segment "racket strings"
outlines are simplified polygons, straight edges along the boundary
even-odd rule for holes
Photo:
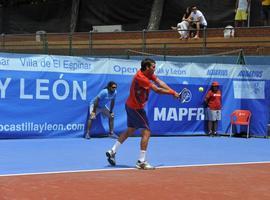
[[[191,91],[189,89],[185,88],[179,93],[180,97],[181,98],[179,98],[181,103],[189,102],[191,100],[192,96]]]

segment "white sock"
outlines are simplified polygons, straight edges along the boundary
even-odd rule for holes
[[[146,160],[146,151],[145,150],[141,150],[140,152],[139,159],[142,163],[143,162]]]
[[[115,144],[113,146],[111,150],[115,153],[115,151],[116,153],[119,147],[120,147],[121,143],[117,140]]]

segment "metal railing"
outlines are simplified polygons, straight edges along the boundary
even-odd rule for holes
[[[114,56],[125,55],[128,57],[131,55],[139,55],[145,53],[164,56],[164,61],[167,56],[194,55],[205,55],[231,51],[238,49],[242,49],[246,55],[270,55],[270,38],[267,33],[258,37],[254,36],[253,38],[249,36],[226,39],[223,38],[223,29],[204,29],[202,32],[202,38],[198,40],[193,40],[191,39],[184,41],[178,39],[178,33],[175,31],[149,31],[145,30],[132,32],[123,32],[101,33],[96,32],[80,33],[46,33],[38,35],[34,34],[1,34],[0,39],[0,52],[46,54],[78,56]]]

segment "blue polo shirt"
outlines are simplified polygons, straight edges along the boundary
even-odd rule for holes
[[[95,104],[94,103],[97,98],[99,98],[98,107],[101,108],[105,107],[111,100],[116,98],[117,91],[116,90],[112,93],[109,92],[107,88],[103,89],[102,89],[94,99],[92,99],[91,104]]]

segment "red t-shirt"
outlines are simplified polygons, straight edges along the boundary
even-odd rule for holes
[[[135,75],[133,78],[132,83],[130,89],[130,94],[126,102],[126,103],[130,108],[137,109],[143,109],[148,99],[149,94],[151,87],[153,83],[149,80],[156,81],[157,79],[157,77],[153,74],[152,76],[148,77],[145,75],[143,73],[140,69]]]
[[[208,103],[208,107],[213,110],[220,110],[222,106],[221,100],[222,98],[221,91],[219,90],[215,93],[211,90],[209,90],[205,98]]]

